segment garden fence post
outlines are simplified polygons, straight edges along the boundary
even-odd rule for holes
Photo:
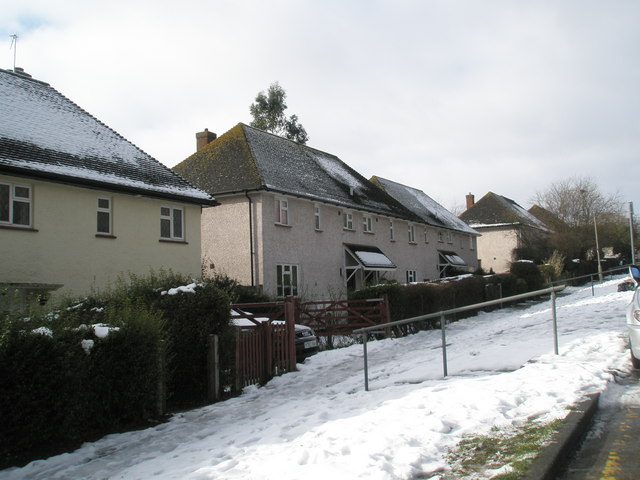
[[[162,416],[166,411],[166,376],[165,374],[166,352],[165,348],[166,344],[164,340],[160,340],[157,361],[158,372],[157,389],[157,401],[156,405],[157,415]]]
[[[288,360],[287,371],[296,371],[295,329],[296,317],[296,299],[292,296],[290,296],[285,299],[284,307],[285,319],[285,324],[287,331],[287,335],[286,337],[288,342],[286,348],[288,352],[287,358]]]
[[[219,385],[219,364],[218,335],[210,334],[207,339],[207,398],[208,402],[212,403],[219,400],[219,394],[220,390]]]

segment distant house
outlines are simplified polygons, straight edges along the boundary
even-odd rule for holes
[[[422,217],[348,166],[336,156],[239,123],[219,138],[206,130],[197,134],[198,151],[173,168],[181,176],[217,198],[221,205],[203,212],[202,234],[203,242],[203,266],[211,273],[226,274],[246,285],[252,285],[273,296],[280,297],[291,295],[312,299],[343,297],[346,291],[385,279],[406,283],[439,277],[438,232],[442,231],[444,242],[453,243],[453,234],[463,234],[469,246],[471,231],[466,225],[461,231],[425,223]]]
[[[544,240],[550,232],[549,228],[539,219],[512,200],[508,198],[489,192],[476,203],[472,194],[467,195],[467,210],[458,217],[482,235],[478,240],[478,257],[482,268],[487,271],[492,270],[497,273],[508,271],[512,261],[517,260],[516,256],[519,252]]]
[[[211,196],[196,188],[92,116],[44,82],[35,80],[25,73],[0,70],[0,224],[0,303],[16,296],[22,305],[34,296],[43,301],[53,295],[82,295],[106,286],[120,275],[129,272],[141,274],[162,268],[194,275],[200,274],[200,208],[217,204]]]

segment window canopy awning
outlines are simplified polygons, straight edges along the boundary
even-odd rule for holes
[[[365,270],[393,270],[397,268],[395,264],[378,248],[373,246],[355,245],[345,244],[345,249],[355,261],[359,266]]]
[[[439,254],[441,258],[441,263],[447,263],[453,266],[467,266],[466,262],[459,256],[455,252],[439,251]]]

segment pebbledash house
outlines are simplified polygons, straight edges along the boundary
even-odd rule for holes
[[[197,152],[173,168],[184,178],[216,198],[220,205],[202,210],[202,254],[205,273],[227,275],[246,285],[251,285],[273,297],[296,296],[312,300],[344,297],[347,292],[384,279],[407,283],[423,281],[473,271],[477,268],[476,241],[478,233],[440,206],[421,191],[379,178],[369,181],[336,156],[240,123],[218,138],[207,130],[196,134]]]
[[[0,70],[0,225],[0,309],[23,309],[30,300],[37,299],[42,303],[56,295],[80,296],[105,288],[119,276],[127,273],[144,274],[161,268],[199,277],[201,269],[200,219],[202,207],[217,204],[211,196],[198,189],[115,132],[48,85],[20,71]]]

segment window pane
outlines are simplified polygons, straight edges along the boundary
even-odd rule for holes
[[[29,191],[30,189],[27,187],[15,186],[14,189],[14,196],[17,197],[26,199],[30,198]]]
[[[297,287],[298,282],[297,275],[297,266],[292,266],[291,269],[292,269],[291,278],[291,295],[296,296],[297,296],[298,292]]]
[[[97,233],[110,233],[110,214],[107,212],[98,211],[97,214]]]
[[[173,238],[183,238],[182,215],[182,210],[177,208],[173,210]]]
[[[17,225],[30,225],[30,204],[26,202],[14,201],[13,204],[13,223]]]
[[[161,230],[160,234],[161,238],[170,238],[171,234],[171,221],[168,219],[161,219]]]
[[[161,216],[169,217],[171,212],[170,208],[166,207],[161,207]]]
[[[106,198],[99,198],[98,201],[98,208],[105,209],[109,209],[110,207],[110,200]]]
[[[9,197],[10,189],[9,185],[0,184],[0,221],[9,222]]]

